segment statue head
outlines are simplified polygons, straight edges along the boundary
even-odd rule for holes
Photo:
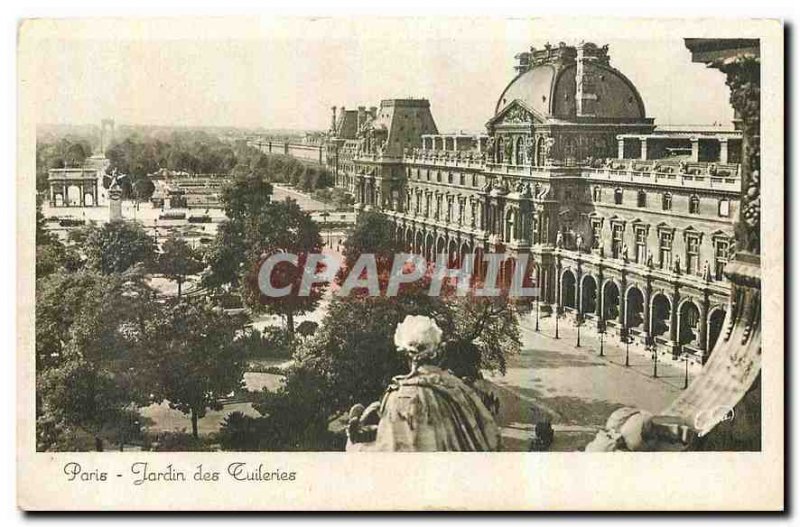
[[[431,317],[408,315],[395,329],[394,342],[398,349],[406,353],[410,358],[413,364],[432,361],[437,356],[442,337],[442,331]]]

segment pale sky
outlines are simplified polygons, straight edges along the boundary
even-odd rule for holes
[[[514,54],[534,45],[541,48],[553,30],[529,21],[482,20],[400,19],[373,21],[366,19],[302,19],[230,23],[223,19],[203,19],[197,22],[158,19],[138,21],[136,27],[117,19],[62,23],[56,28],[23,28],[20,41],[31,63],[32,97],[38,123],[87,124],[109,116],[121,124],[183,125],[211,125],[274,128],[325,129],[330,123],[330,106],[377,106],[382,98],[428,97],[439,131],[482,130],[502,90],[514,78]],[[577,35],[560,33],[549,41],[555,46],[560,39],[572,45],[583,39],[610,46],[611,65],[623,72],[640,91],[648,114],[659,124],[730,124],[733,114],[728,102],[728,92],[722,73],[693,62],[680,37],[644,41],[640,33],[627,39],[618,32],[593,34],[591,29]]]

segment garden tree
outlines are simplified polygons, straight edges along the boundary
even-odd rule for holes
[[[203,270],[204,266],[198,253],[184,240],[173,233],[171,233],[167,238],[162,245],[162,251],[157,258],[157,267],[160,273],[171,280],[175,281],[178,287],[178,298],[180,298],[182,293],[182,286],[188,276],[196,274]]]
[[[451,370],[459,377],[470,379],[479,379],[481,369],[500,372],[505,375],[508,357],[521,353],[521,339],[516,304],[506,296],[490,297],[477,297],[473,295],[461,297],[450,295],[446,301],[453,320],[453,330],[443,346],[442,354],[443,366]]]
[[[445,332],[445,336],[451,333],[452,315],[441,298],[428,296],[422,287],[394,297],[378,296],[357,296],[337,297],[332,300],[320,327],[306,348],[295,353],[296,361],[325,379],[324,385],[328,391],[325,398],[333,411],[345,411],[356,403],[366,404],[378,399],[394,375],[408,372],[409,366],[406,357],[395,348],[393,329],[408,315],[425,315],[434,317]]]
[[[356,403],[366,404],[379,399],[393,376],[409,372],[408,359],[394,346],[393,329],[409,315],[431,316],[443,330],[443,342],[440,359],[442,365],[468,381],[479,379],[481,369],[496,370],[504,373],[509,356],[519,353],[520,345],[518,321],[514,304],[504,297],[491,298],[447,295],[438,297],[429,297],[424,281],[405,290],[395,297],[347,296],[333,299],[319,329],[306,347],[295,352],[295,362],[325,380],[319,385],[327,391],[324,398],[331,412],[344,412]]]
[[[155,184],[146,176],[144,177],[140,177],[134,180],[132,184],[132,196],[138,201],[144,201],[149,199],[155,191]]]
[[[36,313],[37,389],[37,419],[41,426],[39,438],[46,443],[40,444],[41,450],[53,447],[45,441],[58,441],[58,430],[82,430],[94,437],[96,450],[102,449],[104,440],[129,435],[121,431],[131,427],[131,417],[135,407],[149,402],[150,385],[144,360],[149,346],[146,338],[148,325],[158,312],[153,291],[145,284],[143,275],[135,270],[120,274],[104,275],[95,271],[86,270],[73,273],[59,271],[43,280],[37,291]]]
[[[276,392],[262,391],[259,400],[254,403],[254,408],[264,416],[256,422],[258,437],[256,446],[258,450],[279,451],[320,451],[343,450],[345,445],[336,443],[336,438],[328,429],[331,414],[335,412],[332,402],[328,397],[331,391],[326,378],[313,368],[307,367],[303,362],[289,367],[282,385]],[[252,437],[248,442],[252,449],[253,442]]]
[[[60,241],[57,236],[46,230],[44,217],[41,212],[41,201],[37,198],[35,241],[36,251],[35,276],[38,284],[40,279],[46,277],[59,270],[74,271],[81,267],[82,263],[78,254],[72,247],[67,246]]]
[[[284,317],[290,337],[294,334],[294,319],[296,315],[312,311],[317,307],[324,291],[324,283],[315,283],[307,295],[298,295],[303,275],[303,270],[310,255],[322,254],[322,240],[318,225],[311,218],[309,214],[303,211],[295,201],[288,199],[282,202],[272,203],[263,209],[252,221],[245,224],[244,233],[247,262],[253,262],[248,270],[243,286],[242,296],[246,304],[255,312],[263,311]],[[280,288],[290,285],[291,291],[287,296],[277,297],[263,295],[258,284],[258,274],[262,262],[275,253],[286,253],[297,256],[297,265],[286,262],[276,265],[270,277],[273,287]],[[317,272],[322,272],[322,264],[317,264]]]
[[[241,388],[246,363],[242,346],[235,345],[234,338],[245,322],[242,318],[228,315],[204,302],[192,302],[181,301],[166,306],[158,319],[153,321],[148,331],[151,352],[149,358],[154,391],[158,400],[168,400],[170,407],[190,416],[193,436],[198,437],[198,419],[204,417],[208,409],[222,409],[221,399]]]
[[[240,286],[242,298],[248,306],[256,312],[263,311],[285,317],[290,335],[294,329],[294,316],[312,310],[317,306],[323,290],[320,284],[315,285],[308,296],[297,295],[305,259],[309,254],[321,253],[322,243],[318,225],[292,200],[273,203],[271,199],[272,185],[260,176],[253,173],[238,177],[223,190],[221,199],[228,221],[220,225],[216,238],[209,249],[206,259],[208,270],[203,277],[203,285],[207,287],[220,287],[226,284]],[[293,288],[292,294],[281,298],[267,297],[261,294],[258,284],[258,272],[263,261],[277,251],[298,255],[298,266],[288,265],[276,266],[274,277],[281,279],[281,284],[273,280],[275,288],[289,283]]]
[[[350,231],[344,243],[344,261],[338,277],[341,282],[362,254],[375,254],[377,269],[381,274],[386,273],[391,269],[395,254],[406,252],[403,243],[395,239],[395,233],[394,226],[383,214],[373,211],[359,213],[355,226]]]
[[[248,223],[252,223],[271,202],[273,188],[271,184],[264,176],[253,173],[248,173],[237,177],[229,184],[223,188],[220,198],[221,203],[228,219],[233,222],[239,222],[243,226]]]
[[[66,246],[56,239],[53,243],[36,244],[36,254],[35,275],[37,279],[46,277],[59,270],[74,271],[80,268],[82,263],[77,253],[73,248]]]
[[[136,264],[143,264],[145,268],[151,267],[155,259],[156,251],[156,242],[139,224],[125,221],[112,221],[99,226],[92,224],[85,227],[80,235],[84,241],[83,245],[88,265],[104,274],[124,272]]]
[[[73,273],[58,270],[37,279],[35,311],[36,317],[35,332],[36,364],[39,371],[60,363],[66,343],[70,342],[72,325],[85,311],[89,311],[88,305],[96,302],[96,294],[102,290],[103,276],[95,271],[80,271]]]
[[[82,165],[87,157],[91,156],[91,148],[86,144],[79,142],[70,142],[64,139],[63,148],[63,155],[64,165],[67,167],[77,167]]]
[[[245,146],[238,146],[236,152],[237,163],[232,172],[235,175],[251,174],[261,177],[270,182],[288,184],[307,192],[311,192],[321,188],[331,187],[333,183],[333,177],[328,169],[309,165],[291,156],[283,154],[264,153],[255,147]]]
[[[48,173],[49,169],[81,166],[92,153],[91,142],[86,138],[69,135],[58,140],[47,140],[37,141],[36,152],[36,187],[39,192],[48,189]]]
[[[233,181],[224,187],[220,199],[228,220],[220,224],[215,238],[208,248],[205,256],[207,269],[202,278],[202,285],[215,290],[227,286],[238,289],[246,263],[253,266],[253,262],[247,262],[248,240],[245,233],[253,231],[252,227],[263,210],[271,203],[272,185],[261,176],[246,172],[235,177]]]
[[[331,205],[335,211],[351,210],[354,203],[354,199],[352,195],[340,188],[322,188],[314,191],[312,197],[317,200]]]
[[[132,196],[138,199],[148,199],[152,194],[154,187],[148,176],[161,168],[193,174],[229,174],[236,161],[234,151],[228,144],[215,137],[203,132],[190,131],[186,132],[157,133],[149,135],[134,134],[114,144],[107,150],[106,155],[110,161],[109,174],[115,170],[130,176],[130,181],[124,180],[122,184],[123,195],[127,197]]]
[[[242,222],[225,221],[219,224],[216,236],[208,246],[204,254],[204,259],[206,267],[201,277],[201,285],[206,288],[217,290],[227,288],[233,290],[238,289],[242,276],[245,263],[245,256],[246,249]]]

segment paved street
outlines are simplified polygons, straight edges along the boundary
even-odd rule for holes
[[[630,367],[625,368],[625,348],[604,342],[604,358],[599,357],[599,342],[594,334],[584,329],[581,333],[581,348],[576,348],[576,330],[562,319],[559,325],[560,340],[554,340],[554,318],[540,319],[540,333],[535,332],[532,317],[524,317],[522,324],[523,352],[511,361],[505,377],[498,374],[487,376],[502,401],[498,421],[502,428],[504,450],[527,450],[535,421],[547,419],[554,425],[555,439],[551,450],[566,451],[581,449],[594,435],[614,410],[623,406],[634,406],[653,412],[663,409],[680,393],[684,380],[683,363],[662,356],[658,365],[658,379],[652,379],[653,361],[639,348],[631,347]]]
[[[324,210],[327,208],[325,204],[312,198],[307,194],[296,190],[285,185],[279,184],[273,184],[273,201],[282,201],[288,197],[296,201],[303,210],[311,212]]]

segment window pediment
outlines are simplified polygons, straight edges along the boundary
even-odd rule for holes
[[[521,101],[516,98],[497,114],[488,124],[492,126],[530,124],[537,122],[544,122],[543,116],[537,115],[536,111],[530,108]]]

